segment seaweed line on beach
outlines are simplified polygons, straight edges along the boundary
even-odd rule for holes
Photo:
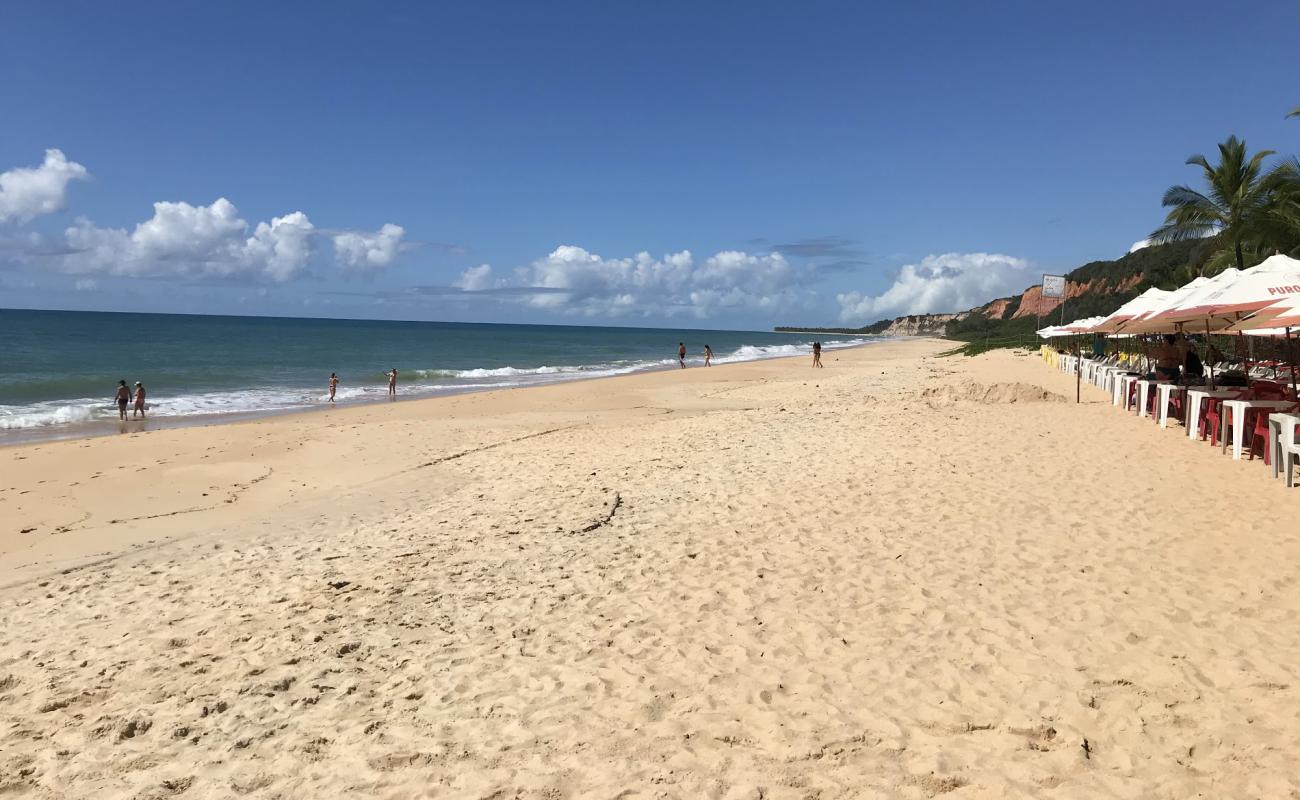
[[[615,492],[613,501],[608,512],[600,518],[579,530],[574,533],[588,533],[610,524],[618,510],[622,505],[622,498],[620,492]]]
[[[211,510],[219,508],[221,504],[214,505],[198,506],[155,514],[113,519],[108,524],[114,524],[155,519]],[[243,484],[237,483],[233,484],[233,490],[222,504],[228,504],[236,502],[239,498],[241,492],[269,478],[274,472],[273,468],[268,467],[265,473]]]
[[[451,454],[418,465],[413,469],[419,469],[433,466],[477,453],[501,447],[507,445],[571,429],[577,426],[566,426],[533,433],[489,444],[479,447]]]

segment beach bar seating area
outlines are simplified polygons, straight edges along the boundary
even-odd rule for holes
[[[1108,315],[1091,317],[1039,330],[1042,357],[1050,365],[1102,390],[1115,408],[1163,428],[1181,426],[1191,442],[1205,443],[1233,460],[1262,461],[1268,478],[1284,478],[1287,489],[1300,485],[1300,394],[1296,393],[1300,351],[1300,260],[1277,254],[1246,270],[1229,269],[1211,277],[1199,277],[1174,291],[1151,288]]]

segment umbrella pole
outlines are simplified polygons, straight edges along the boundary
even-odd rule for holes
[[[1214,364],[1207,365],[1208,373],[1208,387],[1210,391],[1214,391]],[[1207,359],[1212,346],[1210,335],[1210,325],[1208,317],[1205,321],[1207,352]]]
[[[1296,361],[1297,360],[1291,346],[1291,329],[1289,326],[1284,329],[1287,346],[1287,353],[1290,364],[1291,381],[1293,394],[1293,398],[1300,399],[1300,394],[1297,394]]]
[[[1076,404],[1080,404],[1081,388],[1081,384],[1082,362],[1083,358],[1082,353],[1082,344],[1080,344],[1076,364]]]

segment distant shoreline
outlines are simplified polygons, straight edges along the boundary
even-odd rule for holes
[[[403,394],[401,384],[395,401],[380,396],[287,408],[254,409],[208,414],[157,416],[123,422],[115,419],[73,422],[56,425],[0,431],[0,450],[50,442],[71,441],[174,429],[218,426],[300,414],[311,414],[338,409],[380,406],[398,402],[427,401],[473,394],[535,389],[562,385],[679,371],[676,365],[657,365],[622,374],[567,377],[560,380],[513,386],[508,385],[455,388],[430,392],[415,390]],[[763,357],[715,363],[710,369],[805,358],[806,354]],[[909,337],[876,337],[874,341],[838,346],[827,352],[837,352]],[[687,369],[701,369],[703,364],[691,363]]]

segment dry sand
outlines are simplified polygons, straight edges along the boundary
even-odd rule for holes
[[[974,359],[934,358],[942,343],[913,341],[828,353],[825,371],[785,360],[316,413],[229,425],[0,449],[0,797],[80,798],[353,797],[409,798],[1289,797],[1300,791],[1295,757],[1300,736],[1299,493],[1288,493],[1263,470],[1113,409],[1093,387],[1075,407],[1073,381],[1030,356],[999,353]]]

